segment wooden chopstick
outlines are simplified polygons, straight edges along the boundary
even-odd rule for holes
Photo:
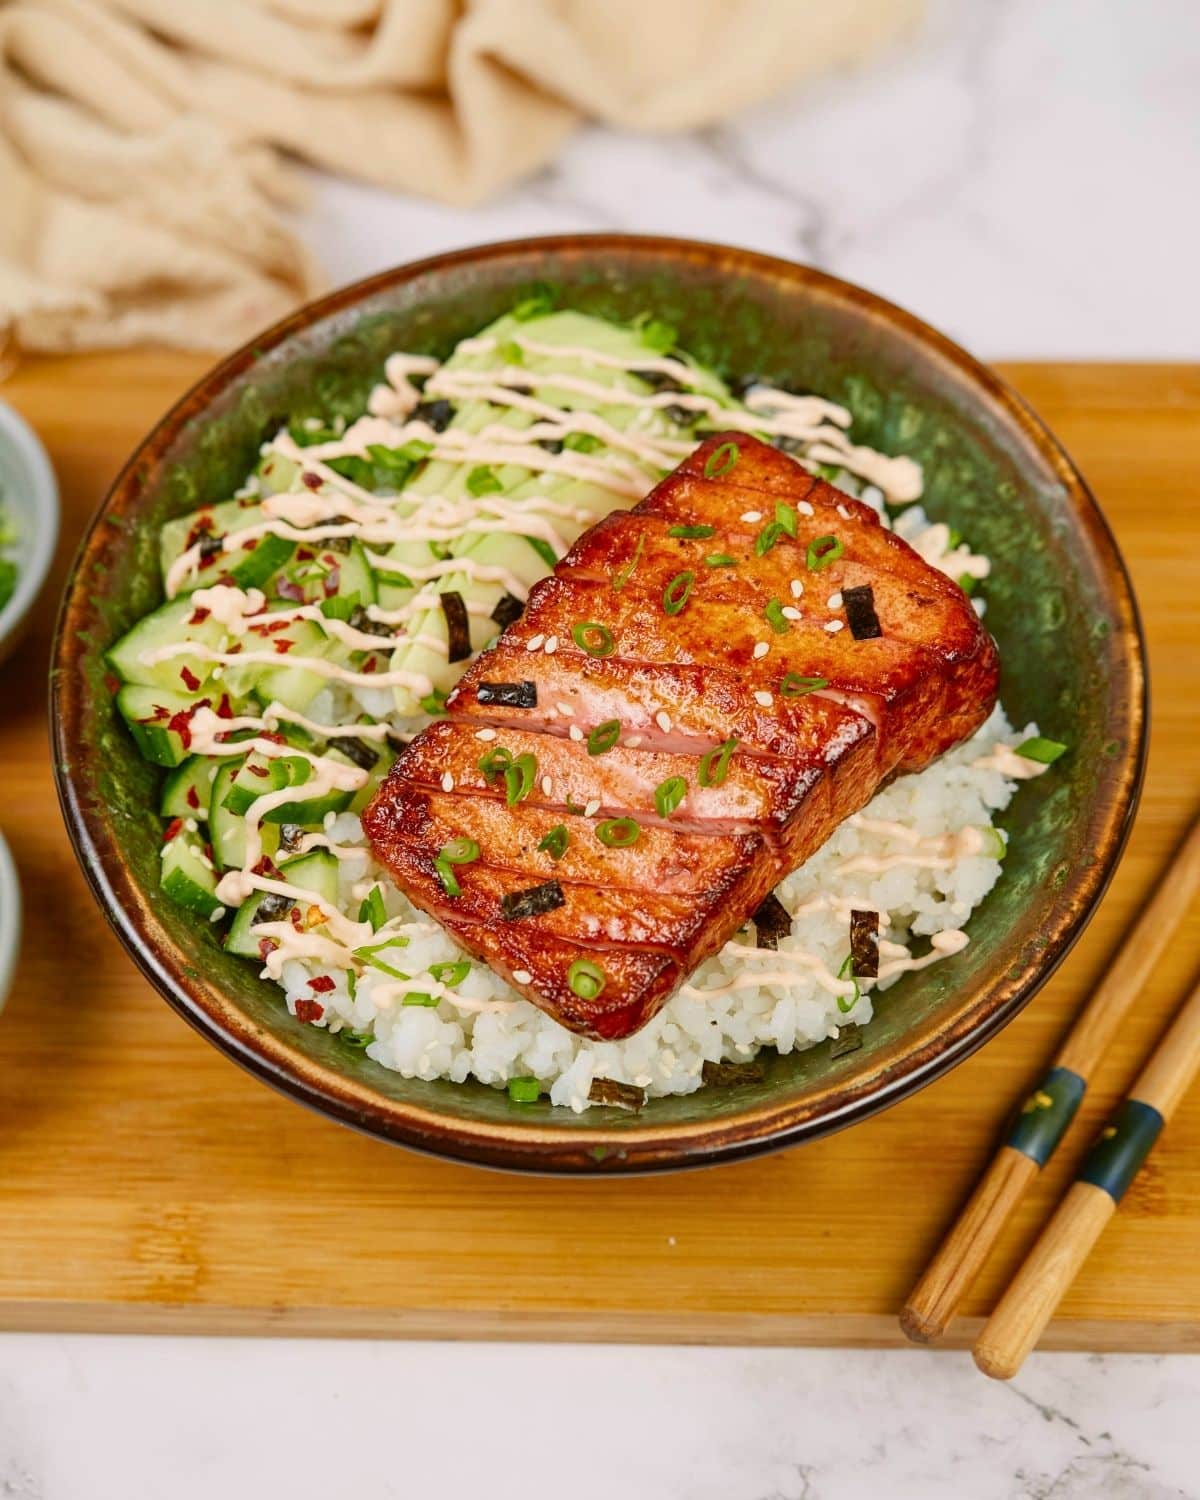
[[[1102,1131],[1065,1197],[983,1329],[973,1351],[977,1366],[991,1378],[1011,1379],[1037,1343],[1048,1322],[1200,1068],[1200,987],[1198,983],[1115,1115]]]
[[[1025,1102],[1007,1138],[907,1300],[900,1319],[902,1329],[913,1342],[931,1343],[943,1334],[1017,1204],[1060,1143],[1078,1109],[1091,1077],[1200,888],[1200,820],[1198,816],[1093,996],[1068,1035],[1049,1071]]]

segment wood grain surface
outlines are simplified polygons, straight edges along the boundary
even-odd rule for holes
[[[1200,367],[1013,365],[1005,372],[1067,445],[1096,490],[1128,559],[1144,613],[1152,665],[1153,733],[1148,780],[1129,849],[1101,911],[1066,964],[1025,1012],[979,1054],[908,1102],[835,1137],[757,1161],[671,1177],[589,1182],[512,1178],[412,1155],[323,1121],[255,1082],[187,1029],[133,969],[85,888],[60,821],[50,777],[45,706],[46,663],[55,604],[80,530],[126,454],[203,363],[160,353],[29,362],[0,388],[45,439],[63,486],[65,526],[58,564],[29,638],[4,670],[0,819],[20,869],[27,906],[24,952],[0,1032],[0,1327],[773,1343],[898,1344],[900,1303],[988,1158],[1012,1102],[1035,1080],[1200,801]],[[1200,1092],[1193,1090],[1059,1310],[1046,1345],[1093,1349],[1200,1350]],[[1095,1080],[1076,1131],[1030,1193],[970,1296],[951,1342],[969,1343],[1061,1193],[1099,1120],[1127,1086],[1195,969],[1198,921],[1167,954]]]

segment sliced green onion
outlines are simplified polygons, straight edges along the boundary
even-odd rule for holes
[[[558,561],[558,557],[552,546],[542,538],[527,536],[521,538],[531,546],[548,568],[554,568]]]
[[[426,694],[421,700],[421,706],[427,714],[444,714],[446,710],[446,695],[441,688],[434,688],[433,692]]]
[[[610,630],[602,624],[590,620],[573,625],[571,633],[576,645],[590,656],[600,658],[610,656],[615,649],[615,640]]]
[[[1066,744],[1035,735],[1016,747],[1015,753],[1023,757],[1042,764],[1051,765],[1069,749]]]
[[[604,722],[591,730],[587,738],[587,748],[589,755],[595,756],[610,751],[619,741],[621,726],[619,720],[614,719]]]
[[[444,890],[448,896],[455,898],[461,895],[461,887],[452,865],[441,857],[436,857],[434,863],[435,871]]]
[[[711,479],[720,478],[729,472],[736,464],[740,457],[740,451],[736,443],[729,441],[720,445],[706,460],[703,471],[705,477]]]
[[[790,628],[789,622],[782,612],[783,606],[778,599],[772,598],[765,607],[764,614],[767,621],[776,633],[787,633]]]
[[[549,830],[538,843],[537,847],[538,851],[548,853],[552,860],[557,861],[561,859],[566,852],[569,842],[569,833],[565,826],[560,824]]]
[[[993,827],[984,827],[979,830],[983,841],[981,853],[997,860],[1003,860],[1006,856],[1008,849],[1008,844],[1000,830]]]
[[[640,532],[632,558],[613,577],[611,585],[614,591],[619,591],[625,587],[632,575],[642,555],[645,542],[645,534]]]
[[[469,864],[478,860],[480,856],[480,846],[474,839],[464,836],[459,836],[442,846],[438,857],[453,865]]]
[[[814,539],[807,547],[807,566],[810,571],[818,572],[842,556],[844,552],[844,546],[841,540],[834,535],[829,534]]]
[[[596,451],[603,446],[602,440],[594,434],[583,432],[573,432],[566,435],[563,440],[564,448],[586,454]]]
[[[628,847],[637,842],[641,832],[640,825],[631,816],[603,821],[596,826],[596,836],[605,847],[618,848]]]
[[[537,1102],[540,1096],[541,1089],[538,1079],[531,1077],[517,1077],[509,1080],[507,1084],[507,1092],[511,1101],[524,1104]]]
[[[970,574],[964,573],[958,577],[957,582],[962,591],[969,596],[974,593],[978,583],[978,580]]]
[[[409,974],[400,971],[376,957],[379,953],[393,947],[407,945],[407,939],[396,938],[387,942],[358,948],[352,951],[352,957],[369,966],[386,974],[391,978],[406,981],[410,978]]]
[[[683,776],[672,776],[656,787],[654,795],[656,811],[660,817],[667,818],[676,810],[687,794],[687,782]]]
[[[722,567],[736,566],[736,560],[730,555],[726,553],[713,553],[707,555],[704,559],[705,565],[711,568]]]
[[[556,294],[554,288],[547,283],[539,282],[534,284],[529,295],[517,303],[512,310],[512,317],[518,321],[527,321],[554,311],[556,304]]]
[[[954,549],[963,541],[963,534],[956,527],[949,527],[947,537],[947,546],[950,551]]]
[[[711,749],[701,757],[698,769],[698,782],[703,787],[721,786],[726,778],[730,761],[738,743],[737,738],[732,738]]]
[[[694,572],[685,571],[676,575],[665,588],[663,594],[663,608],[666,614],[673,616],[681,612],[690,597],[694,583]]]
[[[466,485],[469,492],[472,496],[479,497],[489,493],[502,491],[503,485],[492,468],[486,465],[480,465],[473,468],[467,476]]]
[[[477,763],[477,767],[484,777],[486,781],[490,783],[504,774],[505,770],[511,765],[513,758],[509,750],[501,746],[495,746],[487,751]]]
[[[524,353],[520,345],[512,340],[499,342],[496,347],[496,352],[506,364],[515,365],[524,365]]]
[[[791,506],[778,501],[775,508],[775,521],[782,529],[785,534],[794,539],[797,534],[797,523],[796,512]]]
[[[429,973],[435,980],[449,988],[454,988],[468,976],[471,970],[471,964],[468,960],[445,961],[429,965]]]
[[[371,889],[368,895],[362,902],[359,909],[358,922],[369,922],[373,931],[377,931],[383,926],[387,919],[381,887],[377,883]]]
[[[790,671],[783,677],[779,691],[783,697],[799,697],[825,688],[829,685],[828,680],[821,677],[805,677]]]
[[[594,999],[603,991],[608,978],[600,966],[589,960],[577,960],[569,967],[567,976],[568,984],[573,993],[586,1000]]]
[[[838,466],[830,464],[817,465],[816,471],[817,475],[826,482],[835,485],[843,470]]]
[[[705,539],[715,535],[716,528],[711,525],[675,525],[668,529],[667,535],[674,538],[689,539]]]
[[[655,318],[646,318],[640,323],[634,324],[638,329],[642,343],[647,347],[661,354],[665,354],[675,347],[678,336],[676,328],[663,320]]]
[[[784,529],[778,521],[772,521],[763,528],[758,535],[755,542],[755,554],[760,557],[765,555],[779,540],[784,533]]]
[[[837,978],[843,980],[849,979],[853,987],[853,995],[849,998],[839,995],[837,999],[839,1010],[843,1013],[849,1013],[859,1001],[861,992],[857,980],[853,972],[853,955],[849,953],[838,971]]]
[[[530,753],[525,753],[518,756],[503,772],[506,790],[506,802],[508,806],[513,806],[526,799],[532,791],[537,771],[537,759]]]
[[[430,1008],[436,1007],[440,1002],[439,998],[427,992],[412,991],[406,993],[402,1001],[402,1006],[414,1006]]]

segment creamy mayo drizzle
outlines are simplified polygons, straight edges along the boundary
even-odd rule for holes
[[[373,414],[391,417],[407,415],[420,401],[420,393],[408,378],[412,374],[427,375],[438,369],[439,361],[431,357],[395,352],[385,360],[385,383],[374,387],[368,401],[368,408]]]
[[[988,755],[975,760],[971,764],[973,769],[993,770],[1007,778],[1015,780],[1033,779],[1043,774],[1049,769],[1049,765],[1017,754],[1014,747],[998,743]]]

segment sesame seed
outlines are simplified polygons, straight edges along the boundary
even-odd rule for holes
[[[210,922],[215,923],[221,920],[226,914],[226,908],[223,906],[217,906],[210,915]]]
[[[763,657],[769,652],[769,643],[765,641],[758,641],[753,648],[753,656],[758,659]]]
[[[522,969],[517,969],[512,972],[512,978],[515,983],[525,985],[532,983],[532,975],[528,970]]]
[[[797,621],[802,618],[801,612],[792,606],[783,606],[780,613],[786,618],[790,620]]]
[[[804,592],[804,586],[802,581],[798,579],[792,579],[790,585],[790,589],[793,597],[798,599],[802,597]]]
[[[569,717],[573,716],[574,710],[571,705],[560,700],[557,704],[558,711],[564,716]]]
[[[454,789],[455,782],[452,773],[446,772],[442,778],[441,784],[444,791],[448,793]]]
[[[836,508],[838,513],[842,518],[847,520],[852,519],[852,513],[841,503],[839,503]]]
[[[589,818],[594,816],[600,810],[601,802],[599,798],[590,800],[585,804],[584,811],[584,815]]]
[[[552,779],[548,776],[544,776],[541,782],[541,789],[544,795],[549,796],[552,790]]]
[[[799,513],[810,517],[814,515],[814,509],[810,502],[804,501],[798,501],[796,507]]]
[[[755,510],[751,510],[742,514],[740,518],[743,522],[750,523],[756,523],[762,519],[762,513]]]
[[[624,748],[634,749],[638,748],[643,742],[643,736],[635,734],[627,737],[623,742]]]
[[[576,725],[569,726],[569,737],[575,741],[582,741],[584,737],[582,730]]]
[[[841,591],[836,591],[831,594],[827,600],[827,607],[834,609],[841,608],[843,601],[843,597]]]
[[[476,732],[475,737],[481,741],[490,741],[496,738],[497,731],[493,728],[487,727]]]
[[[529,639],[526,643],[525,649],[530,652],[534,652],[540,650],[545,640],[544,634],[538,633]]]
[[[837,633],[844,628],[844,621],[838,619],[827,622],[824,626],[825,631],[831,634]]]
[[[762,707],[770,707],[772,702],[772,696],[769,692],[763,691],[756,691],[754,694],[755,701]]]
[[[198,828],[198,822],[193,818],[187,818],[184,823],[184,827],[188,832],[195,833]]]
[[[552,655],[557,649],[559,643],[557,635],[552,635],[547,639],[544,649],[545,654]]]
[[[668,714],[664,711],[658,711],[655,715],[655,721],[659,728],[665,733],[669,733],[673,724]]]

